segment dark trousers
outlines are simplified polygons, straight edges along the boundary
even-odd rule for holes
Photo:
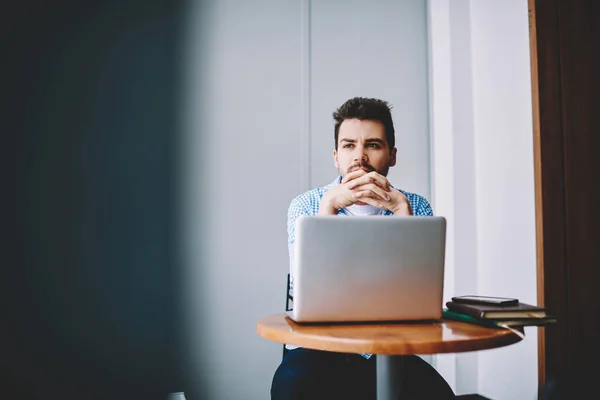
[[[362,355],[319,351],[300,348],[288,351],[274,375],[271,388],[271,400],[286,400],[353,399],[367,400],[376,399],[376,355],[366,360]],[[440,374],[430,365],[418,356],[404,356],[402,376],[398,376],[402,383],[402,399],[431,399],[442,400],[455,398],[453,391]]]

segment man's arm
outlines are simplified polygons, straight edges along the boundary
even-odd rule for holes
[[[387,209],[393,212],[395,216],[408,216],[412,215],[419,216],[433,216],[433,211],[428,201],[422,196],[412,193],[401,191],[403,190],[395,189],[390,192],[395,192],[395,194],[391,196],[394,200],[388,203],[378,202],[374,202],[369,199],[365,202],[379,207]]]
[[[429,202],[423,197],[418,195],[413,195],[415,196],[413,208],[413,215],[420,216],[434,216],[433,211],[431,206]]]
[[[433,216],[433,211],[428,201],[422,196],[397,189],[390,190],[390,186],[388,179],[374,171],[354,179],[346,185],[347,189],[354,192],[355,198],[362,202],[382,209],[386,209],[393,212],[394,216],[408,216],[412,215],[421,216]],[[377,186],[386,190],[383,195],[362,189]]]

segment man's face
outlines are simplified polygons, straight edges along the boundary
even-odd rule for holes
[[[390,166],[395,166],[396,160],[396,148],[390,150],[385,135],[384,125],[378,121],[353,119],[348,119],[343,121],[339,128],[338,141],[338,149],[333,152],[335,164],[343,178],[349,173],[359,169],[363,169],[368,172],[375,171],[386,177]]]

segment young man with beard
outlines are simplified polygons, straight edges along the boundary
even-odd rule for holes
[[[395,132],[388,102],[377,99],[355,97],[347,101],[333,113],[335,148],[332,156],[340,175],[329,185],[311,190],[293,199],[288,209],[288,242],[290,258],[290,290],[293,294],[294,274],[293,257],[296,219],[302,215],[338,215],[342,216],[363,215],[407,216],[411,215],[430,216],[434,213],[425,197],[393,187],[386,177],[390,168],[396,164]],[[376,385],[375,354],[348,354],[307,349],[286,345],[287,353],[274,374],[271,389],[271,400],[312,399],[376,399]],[[405,356],[403,364],[403,399],[433,399],[442,400],[455,398],[453,391],[437,371],[418,356]]]

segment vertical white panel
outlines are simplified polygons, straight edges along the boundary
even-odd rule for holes
[[[478,263],[478,286],[480,293],[516,297],[533,305],[536,301],[535,214],[533,156],[533,136],[527,0],[508,0],[501,2],[490,0],[471,1],[473,90],[476,140]],[[487,396],[496,399],[533,399],[537,397],[537,328],[527,328],[526,340],[514,346],[481,353],[479,357],[479,388]]]
[[[455,236],[455,292],[463,294],[477,292],[477,278],[479,271],[477,260],[478,249],[477,244],[477,217],[476,209],[477,199],[475,155],[474,108],[473,91],[471,34],[471,18],[468,0],[453,0],[450,4],[451,38],[452,98],[454,146],[454,186],[455,222],[454,226]],[[471,352],[457,355],[457,376],[456,389],[458,393],[473,393],[477,391],[477,383],[478,363],[477,353]]]
[[[312,86],[311,81],[312,58],[311,45],[312,38],[311,31],[311,0],[300,0],[301,4],[301,105],[302,109],[301,124],[302,177],[303,191],[312,189],[311,178],[311,136],[311,90]]]
[[[531,94],[527,16],[527,2],[523,0],[498,1],[486,0],[430,0],[432,91],[432,154],[434,199],[436,206],[448,211],[452,221],[448,224],[455,243],[448,242],[448,254],[454,253],[454,259],[449,261],[454,269],[453,294],[473,294],[513,296],[535,304],[536,294],[535,269],[535,229],[531,108]],[[525,341],[503,348],[455,355],[455,389],[457,394],[476,393],[495,399],[533,399],[537,397],[537,328],[527,328]],[[452,372],[452,357],[438,357],[438,365],[445,371]],[[446,13],[450,22],[448,35]]]
[[[396,131],[396,145],[398,149],[398,164],[390,169],[389,178],[394,185],[429,197],[430,170],[429,166],[427,30],[426,0],[403,0],[399,1],[383,0],[369,2],[350,0],[342,3],[334,1],[312,1],[311,9],[311,185],[320,186],[330,182],[338,175],[333,163],[332,152],[334,148],[333,111],[349,98],[357,96],[374,97],[389,101],[393,106],[392,112]]]
[[[428,0],[429,51],[430,107],[431,128],[430,132],[431,154],[431,202],[436,214],[444,216],[447,221],[446,248],[443,303],[448,302],[455,293],[455,243],[454,239],[456,226],[455,211],[455,177],[454,166],[455,160],[454,153],[452,83],[450,20],[450,0]],[[437,370],[446,380],[456,393],[456,354],[441,354],[435,356],[434,361]]]

